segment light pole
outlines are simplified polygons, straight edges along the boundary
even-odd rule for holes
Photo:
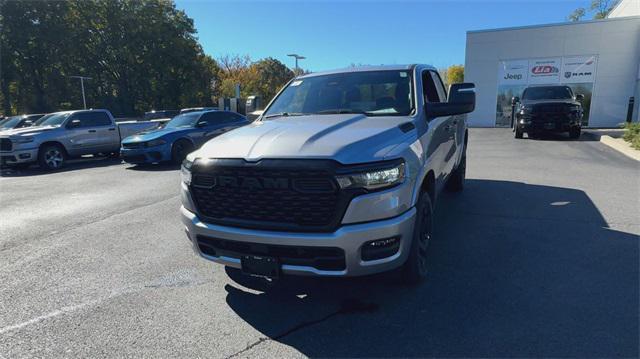
[[[298,75],[299,69],[298,64],[298,60],[306,59],[306,57],[296,54],[288,54],[287,56],[296,58],[295,59],[295,69],[296,75]]]
[[[82,94],[83,102],[84,109],[86,109],[86,102],[84,86],[84,79],[89,80],[93,79],[91,77],[79,76],[68,76],[71,78],[79,78],[81,83]]]

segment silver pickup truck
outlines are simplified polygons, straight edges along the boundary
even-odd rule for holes
[[[354,68],[300,76],[289,82],[254,123],[214,138],[198,150],[188,155],[182,166],[182,221],[196,253],[205,258],[254,276],[275,277],[282,275],[357,276],[398,269],[404,281],[416,283],[426,276],[427,265],[427,249],[434,232],[433,209],[441,189],[462,190],[465,178],[468,133],[465,114],[473,111],[475,104],[474,84],[455,84],[447,92],[435,67],[421,65]]]
[[[119,154],[121,139],[126,137],[158,126],[159,122],[149,121],[133,121],[116,123],[110,111],[99,109],[58,112],[46,115],[39,120],[36,126],[17,129],[0,132],[0,160],[3,165],[16,166],[27,165],[36,162],[44,169],[51,170],[61,168],[68,158],[91,154]]]

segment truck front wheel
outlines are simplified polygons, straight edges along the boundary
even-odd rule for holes
[[[409,257],[401,269],[400,273],[403,282],[410,284],[418,284],[427,276],[427,257],[429,244],[433,233],[433,212],[431,199],[427,191],[422,191],[416,207],[416,219],[414,227],[414,232],[410,248]]]
[[[62,168],[65,162],[66,158],[66,154],[63,148],[60,145],[53,144],[49,145],[46,145],[40,148],[38,155],[38,161],[39,165],[42,169],[49,170],[53,170],[57,169]]]

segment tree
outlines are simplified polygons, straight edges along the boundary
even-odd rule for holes
[[[294,73],[281,62],[271,57],[254,62],[246,55],[242,56],[236,55],[227,55],[218,59],[221,70],[221,75],[220,94],[225,97],[235,97],[235,88],[236,84],[240,85],[241,93],[241,97],[245,97],[253,95],[259,95],[262,99],[264,104],[273,98],[280,88],[285,85],[287,81],[294,77]]]
[[[616,0],[591,0],[590,10],[595,11],[593,19],[602,19],[606,18],[609,13],[613,8],[617,2]]]
[[[447,68],[446,73],[446,84],[449,85],[458,83],[462,83],[464,80],[464,66],[462,65],[452,65]]]
[[[173,108],[211,104],[215,91],[211,84],[216,82],[219,71],[217,63],[203,52],[196,38],[193,22],[183,11],[177,10],[172,2],[164,0],[124,0],[14,1],[0,0],[0,27],[0,51],[2,55],[0,83],[3,110],[5,114],[21,112],[51,112],[65,107],[71,102],[73,108],[81,107],[82,101],[78,82],[68,76],[79,75],[93,77],[85,85],[88,106],[109,108],[115,115],[135,115],[154,108]]]
[[[616,5],[618,0],[591,0],[589,10],[593,15],[593,19],[604,19]],[[585,16],[587,12],[585,8],[581,7],[573,11],[567,18],[570,21],[579,21]]]
[[[295,76],[293,71],[292,71],[279,61],[273,58],[269,57],[253,64],[252,66],[257,76],[254,83],[252,85],[253,90],[261,97],[264,103],[268,103],[287,82]]]
[[[583,8],[579,8],[575,10],[566,18],[570,21],[575,22],[579,21],[585,16],[586,10]]]

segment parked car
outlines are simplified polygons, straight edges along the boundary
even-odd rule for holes
[[[516,138],[523,138],[524,132],[532,137],[545,132],[568,132],[570,137],[576,139],[580,137],[581,133],[581,127],[583,116],[583,108],[581,102],[585,96],[580,94],[574,95],[572,89],[568,86],[535,86],[526,88],[522,95],[522,99],[515,97],[512,100],[513,107],[516,112],[514,130]]]
[[[108,110],[78,110],[53,113],[43,117],[43,121],[38,121],[36,126],[10,130],[0,133],[0,160],[2,165],[27,165],[36,161],[42,168],[50,170],[62,167],[68,158],[89,154],[118,154],[121,138],[125,137],[157,125],[153,122],[132,122],[115,124],[113,117]]]
[[[180,114],[182,114],[192,112],[201,111],[218,110],[218,108],[214,107],[196,107],[192,108],[185,108],[180,110]]]
[[[22,115],[14,116],[4,119],[0,124],[0,131],[19,128],[28,127],[32,126],[38,119],[42,118],[46,114],[30,114],[26,115]]]
[[[452,84],[448,96],[436,67],[421,65],[353,68],[339,71],[303,75],[292,80],[276,97],[255,122],[209,141],[198,150],[188,155],[182,166],[182,220],[195,252],[204,258],[255,276],[277,277],[282,274],[341,277],[366,275],[400,268],[403,281],[418,282],[427,274],[427,249],[434,233],[433,209],[442,188],[461,192],[465,181],[468,132],[465,113],[473,111],[475,104],[474,84]]]
[[[233,112],[223,111],[195,111],[181,114],[175,117],[160,128],[144,132],[123,139],[120,153],[125,162],[134,164],[153,163],[168,161],[180,164],[187,154],[200,147],[203,143],[212,138],[235,128],[246,125],[250,122],[243,116]]]
[[[152,111],[146,112],[143,117],[143,120],[146,121],[160,119],[170,119],[174,117],[180,113],[180,111],[176,110],[154,110]]]

